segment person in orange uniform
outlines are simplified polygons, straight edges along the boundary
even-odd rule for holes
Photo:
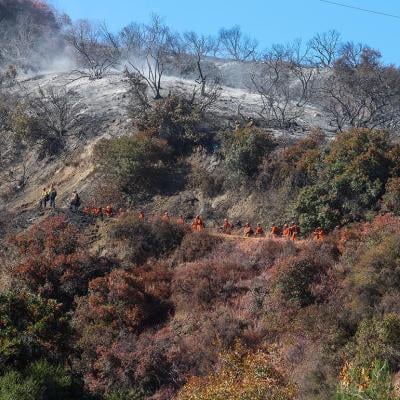
[[[290,228],[291,239],[293,240],[297,240],[299,235],[300,235],[301,231],[300,226],[297,224],[293,222]]]
[[[226,217],[224,220],[223,229],[223,233],[230,235],[232,232],[233,225],[232,227],[232,225]]]
[[[243,230],[244,236],[245,237],[250,237],[254,235],[254,231],[251,226],[250,223],[246,223],[244,227],[244,232]]]
[[[161,218],[162,222],[169,223],[170,221],[170,217],[168,212],[166,210],[165,212]]]
[[[138,219],[143,221],[145,219],[145,215],[143,210],[141,210],[138,215]]]
[[[291,230],[288,225],[289,224],[285,224],[283,230],[283,237],[287,239],[289,239],[291,236]]]
[[[279,231],[279,227],[274,224],[271,227],[270,234],[270,238],[273,239],[278,237],[280,232]]]
[[[100,207],[94,207],[93,209],[93,213],[94,217],[99,218],[102,220],[103,218],[103,209]]]
[[[202,219],[200,215],[197,215],[195,219],[193,220],[192,225],[192,230],[196,232],[199,232],[203,230],[204,226],[203,220]]]
[[[113,210],[111,205],[107,205],[104,209],[104,215],[107,217],[112,217],[113,213]]]
[[[324,240],[326,234],[324,229],[322,227],[318,227],[314,232],[313,234],[315,239],[318,240]]]
[[[263,228],[262,228],[260,223],[258,223],[255,230],[255,234],[257,237],[261,237],[264,236],[264,232]]]

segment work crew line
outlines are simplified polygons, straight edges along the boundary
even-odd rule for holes
[[[259,222],[254,229],[248,221],[244,226],[238,221],[235,225],[225,218],[222,226],[218,227],[218,231],[226,235],[232,235],[234,229],[242,229],[243,237],[247,238],[254,237],[259,238],[264,237],[268,237],[272,239],[281,237],[294,241],[298,239],[301,233],[301,227],[294,221],[290,224],[284,224],[282,228],[276,224],[272,224],[267,234]],[[121,208],[116,212],[110,204],[105,207],[87,206],[83,207],[83,213],[98,218],[111,217],[123,214],[125,211]],[[44,210],[49,201],[50,208],[55,208],[55,201],[57,194],[54,184],[52,184],[49,189],[44,188],[39,203],[40,210]],[[193,220],[190,226],[194,232],[200,232],[207,228],[201,215],[197,215]],[[161,221],[166,223],[175,222],[179,225],[185,226],[187,224],[183,215],[172,221],[168,211],[166,211],[159,217]],[[77,192],[73,190],[73,195],[69,203],[69,208],[73,211],[78,211],[81,205],[81,201]],[[313,237],[317,240],[324,240],[326,233],[322,227],[319,227],[313,231]],[[139,220],[145,220],[145,214],[143,210],[140,210],[137,215]]]

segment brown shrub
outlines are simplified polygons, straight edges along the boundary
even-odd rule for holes
[[[187,262],[191,262],[209,256],[213,251],[222,241],[222,239],[211,235],[206,232],[199,233],[191,233],[185,236],[181,244],[178,248],[175,253],[175,260],[180,263]]]
[[[153,223],[139,220],[133,214],[126,214],[114,223],[111,227],[109,231],[110,244],[115,251],[115,247],[125,252],[127,260],[140,265],[150,258],[157,258],[167,255],[180,245],[186,233],[185,228],[173,223],[167,223],[159,221]]]

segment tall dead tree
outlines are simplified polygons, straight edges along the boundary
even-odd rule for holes
[[[203,63],[206,57],[212,54],[217,50],[218,44],[217,40],[213,37],[209,35],[199,35],[192,31],[184,33],[183,39],[185,44],[184,48],[186,52],[189,56],[191,60],[196,66],[198,77],[195,82],[200,85],[201,91],[201,95],[206,95],[206,86],[211,77],[208,74],[205,70]],[[214,75],[214,83],[216,77]]]
[[[379,52],[366,46],[348,43],[342,50],[342,54],[336,62],[330,76],[326,79],[322,88],[322,97],[324,110],[327,114],[332,125],[339,131],[352,127],[375,129],[387,129],[391,131],[397,130],[400,125],[400,70],[393,66],[385,66],[381,61],[381,56]]]
[[[258,45],[258,41],[247,36],[243,34],[240,27],[237,25],[233,27],[228,29],[226,28],[222,28],[219,33],[220,50],[222,51],[222,55],[235,60],[243,62],[255,59]]]
[[[74,128],[78,121],[82,107],[82,104],[77,100],[74,92],[64,87],[51,87],[39,88],[38,93],[32,96],[26,105],[29,115],[33,117],[36,122],[35,124],[36,128],[28,136],[29,141],[40,146],[42,155],[53,155],[59,153],[65,146],[68,139],[74,135]]]
[[[262,106],[259,112],[260,117],[269,125],[283,128],[287,128],[296,123],[304,112],[304,107],[310,100],[312,96],[316,75],[316,71],[308,66],[301,63],[307,58],[307,48],[301,51],[301,42],[297,41],[289,45],[273,45],[263,56],[260,61],[256,64],[250,78],[254,89],[260,96]]]
[[[75,51],[77,59],[78,67],[76,71],[83,77],[87,77],[92,80],[101,79],[109,70],[117,65],[119,61],[120,51],[117,41],[108,31],[104,26],[98,26],[94,25],[87,20],[79,20],[68,29],[65,37],[67,42]]]
[[[153,16],[150,23],[142,25],[136,24],[132,24],[121,32],[121,36],[124,47],[124,57],[126,60],[126,67],[129,72],[133,72],[139,75],[148,85],[152,91],[155,99],[159,99],[162,97],[161,92],[161,86],[162,78],[165,72],[166,65],[170,60],[173,38],[169,29],[158,16]]]
[[[308,45],[310,49],[310,59],[311,63],[319,67],[325,68],[329,68],[333,67],[334,62],[338,56],[340,45],[340,33],[335,30],[329,30],[331,31],[316,34],[309,42]]]

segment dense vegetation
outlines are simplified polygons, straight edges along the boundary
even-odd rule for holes
[[[0,169],[5,181],[14,185],[6,197],[13,209],[0,215],[0,400],[170,400],[334,400],[399,400],[400,356],[400,148],[397,135],[400,98],[399,69],[382,63],[380,53],[366,46],[340,42],[335,31],[313,37],[300,61],[300,47],[275,45],[262,56],[257,52],[257,42],[243,35],[239,27],[221,29],[217,38],[175,33],[155,16],[149,24],[131,24],[115,35],[84,20],[73,23],[39,0],[0,1]],[[111,219],[64,208],[39,213],[29,202],[23,210],[14,206],[16,200],[23,202],[29,182],[42,182],[38,176],[30,177],[26,162],[75,169],[76,154],[82,151],[81,132],[97,122],[80,112],[75,93],[64,88],[41,88],[27,97],[15,90],[19,74],[34,71],[55,57],[56,50],[74,53],[77,79],[100,80],[126,60],[121,78],[126,84],[126,111],[131,123],[129,130],[86,140],[88,163],[92,168],[80,190],[90,192],[95,202],[110,203],[116,211]],[[254,72],[247,77],[260,97],[261,110],[257,121],[243,115],[222,117],[217,112],[222,84],[229,82],[209,59],[220,54],[236,63],[254,63]],[[302,230],[299,240],[248,240],[218,233],[217,227],[225,216],[278,225],[297,220]],[[300,126],[304,109],[308,103],[318,104],[334,127],[336,136],[327,137],[321,129]],[[193,91],[165,93],[161,84],[165,70],[194,81]],[[176,217],[181,214],[188,221],[200,211],[209,230],[193,233],[188,224],[177,224]],[[136,62],[138,57],[157,60],[157,68],[147,76]],[[328,232],[324,240],[312,240],[312,231],[321,226]],[[160,219],[166,208],[173,214],[169,220]],[[271,71],[278,72],[279,79],[271,79]],[[139,209],[145,209],[144,218],[138,216]],[[289,139],[288,131],[299,134]]]

